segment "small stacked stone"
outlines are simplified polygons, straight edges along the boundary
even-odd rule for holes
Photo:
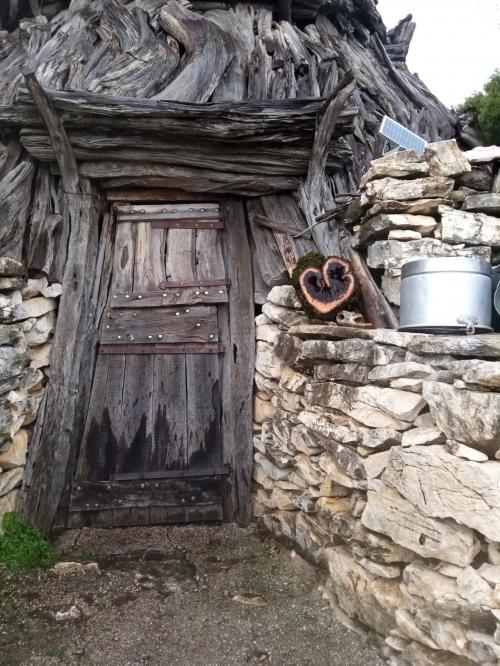
[[[366,250],[369,268],[382,271],[381,282],[382,290],[391,304],[399,307],[399,292],[402,266],[409,261],[429,257],[465,256],[482,258],[495,264],[500,262],[500,172],[500,151],[498,147],[478,148],[463,154],[459,149],[454,139],[428,145],[422,157],[411,151],[401,151],[373,161],[362,181],[361,207],[364,213],[356,230],[356,241],[359,247]]]
[[[367,627],[374,631],[389,662],[395,666],[497,664],[500,659],[500,361],[500,335],[434,336],[377,329],[360,329],[307,322],[292,286],[273,287],[257,320],[257,343],[253,491],[254,514],[271,531],[322,568],[322,589],[338,619],[351,627]]]
[[[44,275],[27,278],[24,265],[9,258],[0,258],[0,528],[4,513],[14,510],[23,476],[28,447],[33,433],[33,428],[47,381],[52,337],[55,325],[58,299],[61,293],[61,284],[50,284]]]

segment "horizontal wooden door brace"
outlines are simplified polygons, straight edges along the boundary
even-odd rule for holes
[[[225,350],[223,345],[219,343],[190,343],[182,344],[156,343],[148,344],[126,343],[118,344],[101,344],[99,350],[99,354],[114,354],[125,355],[129,354],[141,355],[152,354],[156,355],[163,354],[167,355],[178,354],[222,354]]]
[[[139,293],[135,292],[120,294],[113,294],[109,304],[113,308],[144,308],[173,306],[192,305],[215,304],[228,302],[228,289],[226,285],[206,286],[197,285],[196,287],[169,287],[157,292],[151,291]]]
[[[157,219],[151,222],[151,228],[154,229],[224,229],[224,222],[220,220],[197,220],[187,219],[175,220]],[[146,221],[145,219],[140,221]]]
[[[231,474],[231,469],[229,465],[220,467],[216,467],[205,469],[190,469],[170,470],[156,471],[137,473],[119,473],[110,475],[110,481],[147,480],[177,478],[224,476]]]

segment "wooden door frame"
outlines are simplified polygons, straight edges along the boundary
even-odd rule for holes
[[[75,253],[66,262],[60,307],[61,319],[57,322],[52,354],[64,356],[64,362],[58,365],[56,378],[49,382],[39,414],[27,465],[20,507],[22,514],[37,524],[44,532],[65,527],[70,485],[74,475],[84,426],[82,412],[86,417],[94,373],[100,318],[102,314],[102,292],[108,288],[111,267],[106,255],[112,236],[110,209],[113,201],[131,201],[117,192],[107,191],[108,210],[103,213],[99,241],[97,237],[99,216],[95,214],[102,197],[97,182],[92,190],[96,193],[91,201],[88,193],[67,195],[62,214],[72,218],[78,216],[78,226],[72,229],[90,251],[82,257]],[[242,199],[174,190],[155,190],[150,192],[154,201],[163,196],[172,201],[212,200],[220,202],[224,217],[227,221],[224,241],[228,275],[231,284],[228,303],[221,310],[221,337],[226,350],[222,378],[222,405],[231,405],[231,410],[223,409],[222,418],[224,463],[231,467],[232,472],[224,508],[225,520],[245,525],[251,520],[252,422],[252,405],[255,347],[254,301],[252,264],[245,209]],[[75,268],[84,281],[79,300],[75,303],[73,281]],[[147,203],[149,190],[136,190],[133,195],[138,202]],[[64,426],[56,428],[59,420]],[[82,331],[82,321],[87,322]]]

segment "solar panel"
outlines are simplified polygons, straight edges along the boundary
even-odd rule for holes
[[[419,155],[423,155],[427,142],[423,139],[400,124],[388,117],[384,116],[379,132],[383,136],[399,146],[403,148],[413,150]]]

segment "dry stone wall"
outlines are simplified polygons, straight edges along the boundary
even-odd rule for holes
[[[500,340],[500,335],[441,336],[315,323],[307,319],[291,285],[272,288],[257,322],[256,390],[254,412],[254,514],[276,535],[285,539],[323,571],[323,591],[337,617],[352,628],[361,627],[373,630],[392,666],[498,664],[500,660]],[[453,142],[430,146],[423,160],[408,152],[374,162],[362,185],[363,217],[357,228],[360,245],[366,249],[370,263],[385,272],[387,294],[399,292],[400,268],[407,259],[463,253],[495,259],[500,243],[500,218],[495,204],[500,183],[491,149],[462,154]]]
[[[17,497],[23,478],[27,452],[38,410],[48,378],[52,335],[55,327],[58,298],[61,293],[61,284],[50,284],[45,276],[27,278],[23,264],[6,257],[0,259],[0,529],[4,513],[15,509]]]
[[[428,145],[424,156],[420,157],[412,151],[402,151],[374,161],[362,180],[361,201],[362,215],[355,226],[355,244],[366,252],[368,265],[372,270],[381,272],[381,288],[389,301],[394,307],[399,307],[399,292],[402,266],[409,261],[427,257],[465,256],[479,257],[496,264],[500,263],[500,186],[498,148],[478,148],[462,154],[455,141],[451,140]]]

